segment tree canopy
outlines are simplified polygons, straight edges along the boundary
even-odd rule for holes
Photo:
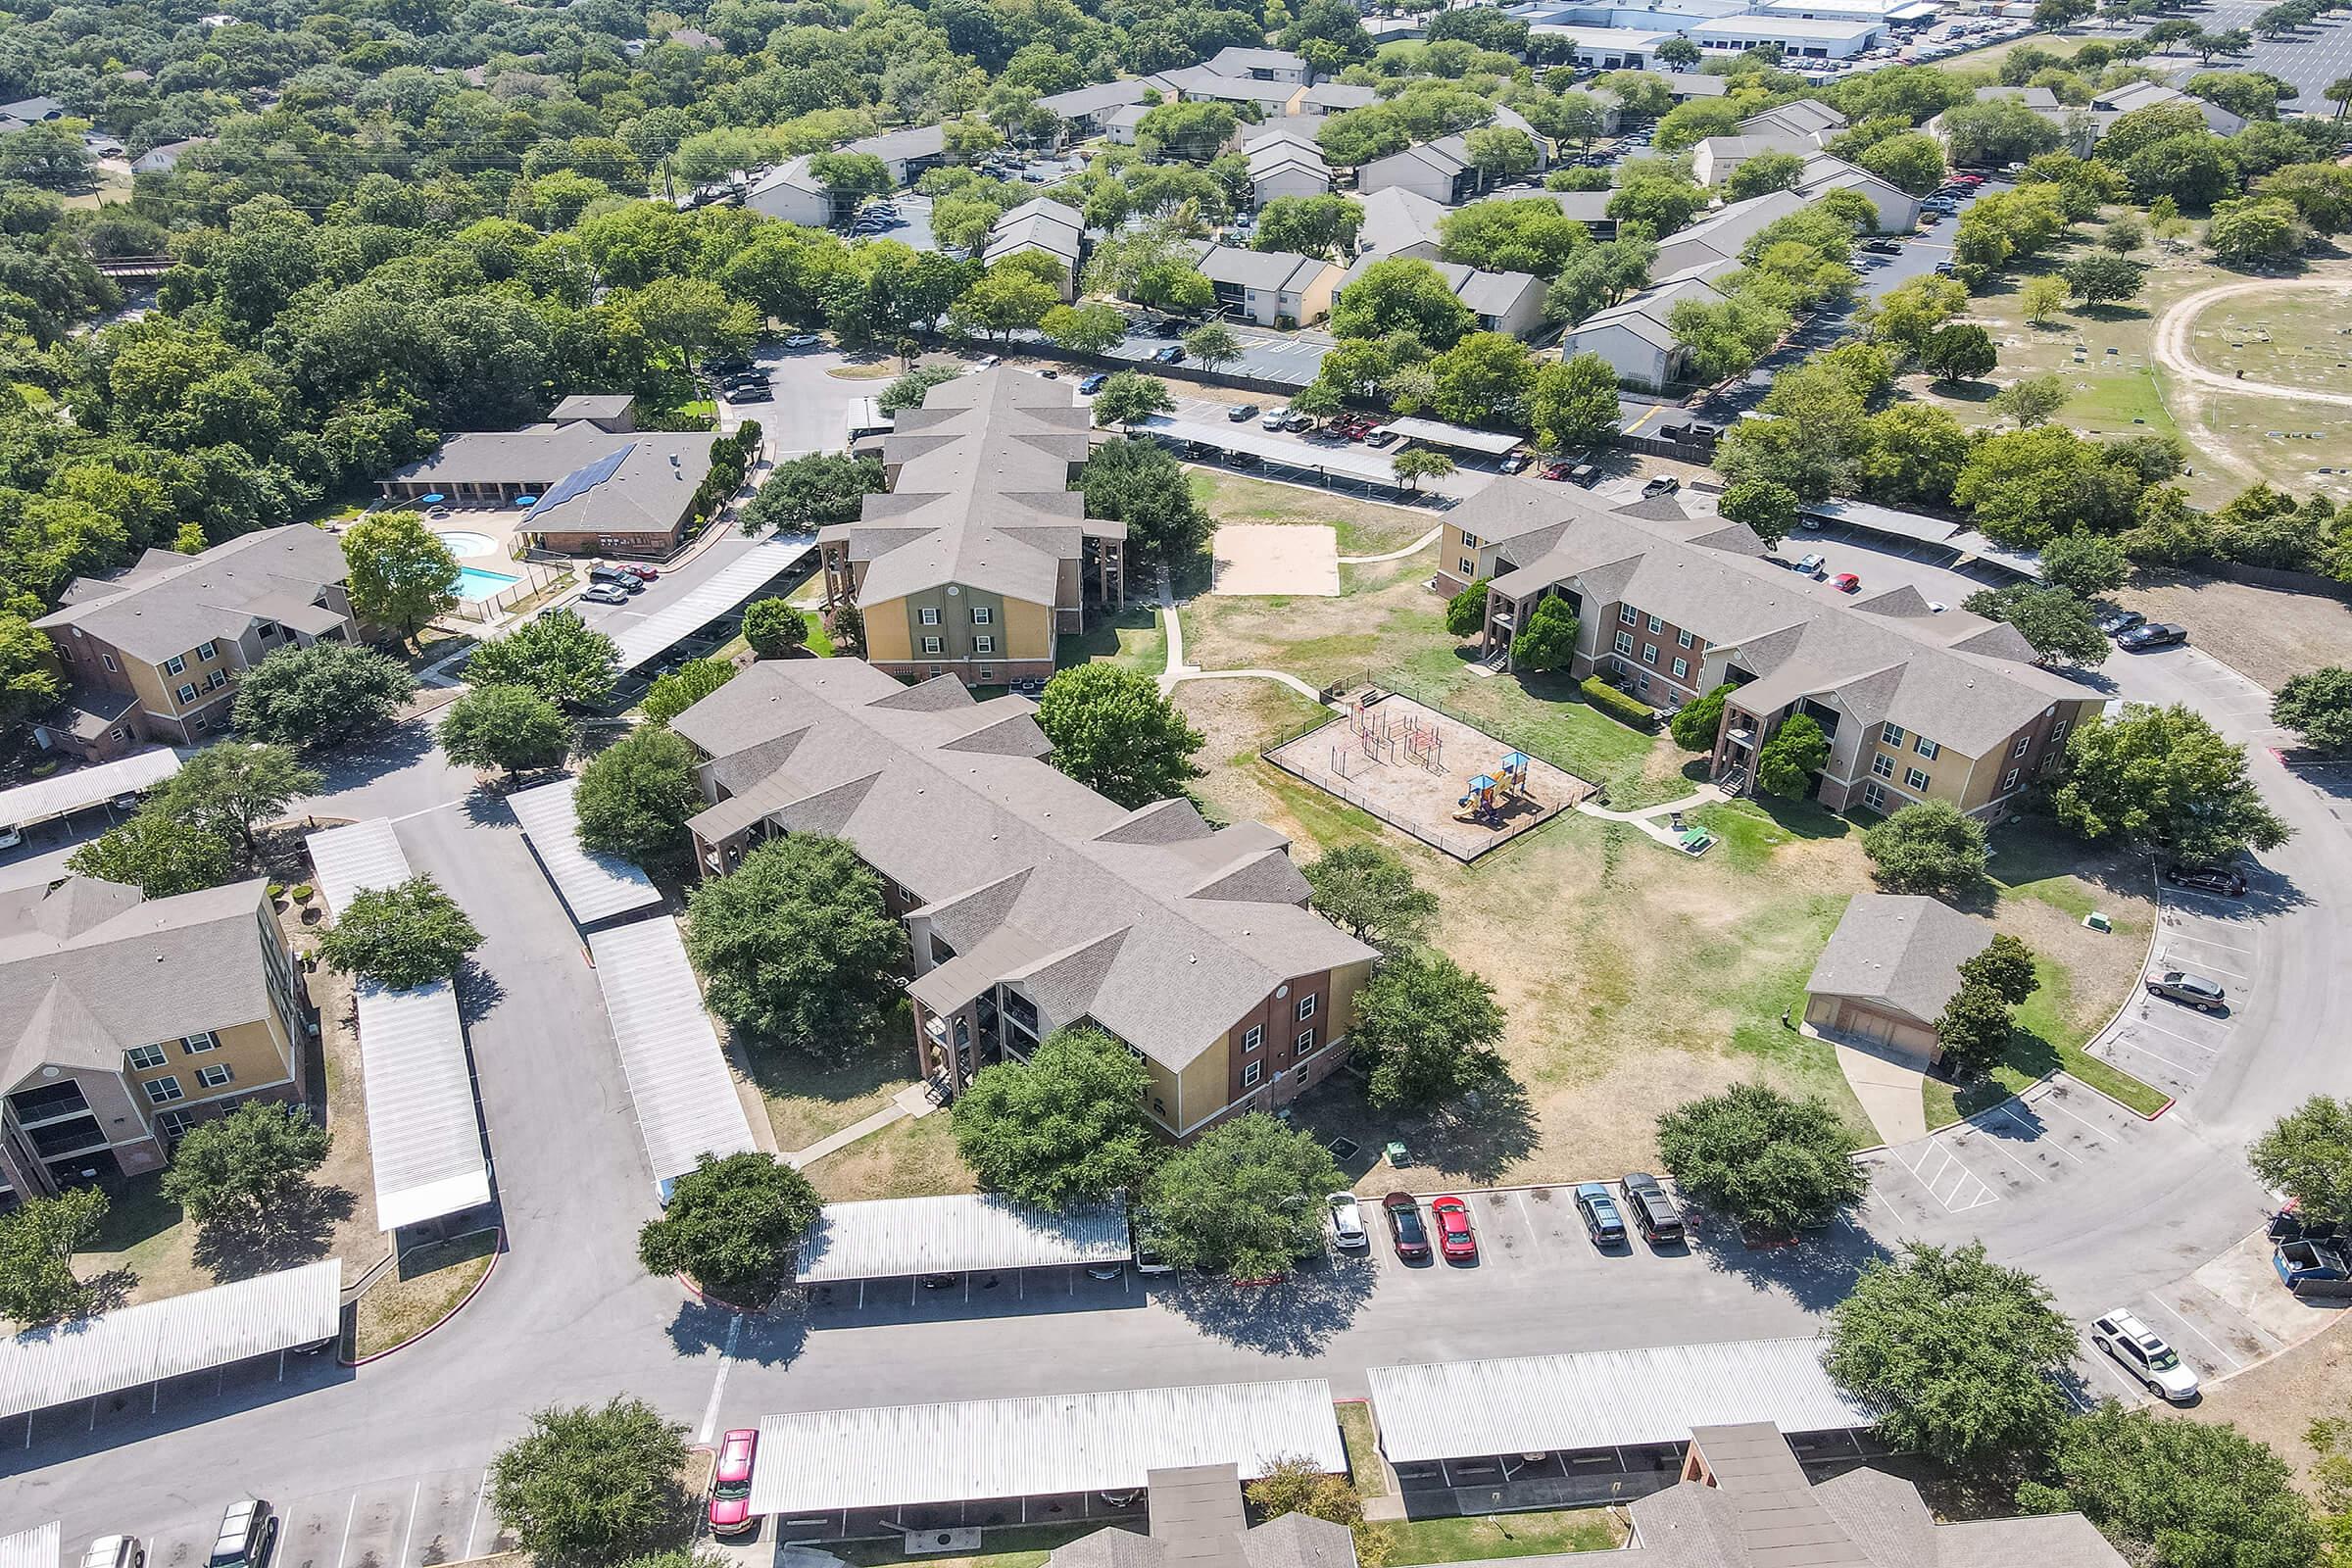
[[[1053,747],[1049,760],[1058,769],[1119,805],[1134,809],[1180,793],[1185,782],[1200,775],[1191,759],[1204,741],[1149,675],[1102,662],[1063,668],[1049,680],[1039,702],[1037,720]]]
[[[81,1313],[90,1298],[90,1288],[72,1271],[73,1256],[96,1240],[111,1204],[103,1189],[93,1186],[69,1189],[55,1197],[27,1194],[17,1207],[0,1217],[0,1316],[24,1327],[41,1324]]]
[[[218,1226],[255,1233],[281,1228],[294,1220],[290,1208],[329,1151],[329,1130],[312,1119],[306,1106],[254,1100],[241,1103],[226,1115],[200,1121],[182,1136],[160,1182],[164,1197],[181,1205],[191,1219],[208,1232]]]
[[[1039,1043],[1027,1061],[1008,1060],[983,1067],[955,1104],[953,1126],[958,1150],[985,1187],[1054,1210],[1140,1189],[1158,1152],[1158,1139],[1143,1110],[1153,1084],[1141,1058],[1106,1032],[1090,1025],[1057,1030]]]
[[[1284,1273],[1298,1259],[1322,1250],[1324,1231],[1324,1196],[1348,1185],[1330,1153],[1312,1134],[1292,1128],[1268,1114],[1253,1111],[1220,1123],[1161,1160],[1147,1185],[1141,1225],[1146,1239],[1172,1264],[1220,1272],[1234,1279],[1260,1279]]]
[[[1929,800],[1905,805],[1864,833],[1863,846],[1878,883],[1892,894],[1947,895],[1974,887],[1984,876],[1986,864],[1986,834],[1982,822],[1964,814],[1948,801]]]
[[[355,613],[362,622],[387,627],[410,639],[436,616],[456,607],[460,567],[448,546],[426,528],[423,519],[412,511],[377,513],[360,519],[343,532],[341,544],[349,569],[347,587]]]
[[[378,733],[390,725],[401,707],[415,695],[417,683],[399,661],[348,641],[333,638],[304,646],[284,646],[269,654],[240,679],[233,704],[233,720],[239,734],[249,739],[298,748],[328,749]]]
[[[230,879],[231,846],[217,832],[177,818],[158,804],[150,804],[126,819],[74,850],[65,863],[69,871],[140,888],[149,899],[167,898],[223,884]]]
[[[1714,1097],[1690,1102],[1658,1118],[1657,1137],[1662,1162],[1688,1192],[1743,1225],[1782,1235],[1827,1219],[1838,1206],[1858,1200],[1867,1190],[1867,1179],[1849,1157],[1854,1143],[1834,1110],[1819,1100],[1792,1100],[1766,1086],[1742,1084]]]
[[[574,797],[581,846],[652,866],[675,861],[687,853],[686,822],[706,807],[695,778],[696,757],[690,745],[666,728],[644,725],[597,754],[582,768]]]
[[[572,749],[573,728],[554,703],[525,686],[492,684],[475,687],[449,707],[437,728],[435,737],[453,763],[501,770],[511,777],[520,771],[560,765]]]
[[[2334,754],[2352,751],[2352,669],[2331,665],[2291,676],[2281,684],[2272,706],[2273,723],[2300,734],[2305,744],[2322,753]]]
[[[651,1547],[680,1511],[687,1455],[684,1426],[664,1420],[652,1406],[630,1396],[614,1396],[604,1407],[557,1406],[534,1413],[527,1433],[502,1449],[490,1467],[490,1506],[523,1550],[550,1562],[610,1562]]]
[[[740,1306],[763,1306],[787,1281],[801,1238],[817,1222],[823,1201],[806,1177],[795,1166],[766,1153],[748,1151],[720,1157],[707,1152],[699,1156],[695,1169],[677,1177],[660,1216],[643,1224],[638,1236],[638,1259],[649,1271],[686,1274],[713,1296]]]
[[[1087,515],[1128,523],[1131,564],[1158,562],[1174,564],[1189,561],[1205,548],[1213,522],[1193,493],[1175,457],[1155,441],[1121,441],[1098,448],[1081,466],[1076,485],[1085,497]]]
[[[2249,1165],[2266,1186],[2286,1194],[2305,1216],[2352,1224],[2352,1103],[2327,1096],[2314,1096],[2281,1117],[2248,1149]]]
[[[874,1040],[900,992],[894,976],[907,950],[905,931],[883,903],[881,880],[846,842],[821,835],[798,833],[764,842],[749,851],[734,871],[700,882],[689,894],[685,948],[704,978],[710,1008],[756,1044],[788,1047],[840,1061]]]
[[[654,680],[640,706],[648,721],[665,724],[734,678],[739,667],[730,661],[716,658],[691,659]]]
[[[1378,1107],[1435,1108],[1501,1079],[1507,1071],[1495,1046],[1503,1035],[1503,1014],[1494,1000],[1492,985],[1444,955],[1416,948],[1392,954],[1381,962],[1358,995],[1356,1020],[1349,1037],[1359,1061],[1368,1064],[1367,1097]]]
[[[320,940],[318,953],[325,963],[358,979],[371,980],[398,991],[452,977],[483,938],[464,910],[429,875],[419,874],[392,887],[363,891],[353,896]]]
[[[768,532],[808,532],[824,526],[858,520],[865,495],[885,489],[884,469],[879,458],[839,453],[812,453],[779,463],[741,513],[741,526],[746,534]]]
[[[2063,772],[2050,802],[2056,819],[2087,840],[2145,844],[2191,863],[2219,863],[2247,849],[2272,850],[2284,843],[2290,830],[2265,804],[2247,773],[2245,750],[2223,739],[2204,718],[2183,707],[2127,703],[2118,716],[2090,714],[2068,737]]]
[[[1373,842],[1336,846],[1302,868],[1317,910],[1355,938],[1392,955],[1418,945],[1439,910],[1437,897],[1418,885],[1408,865],[1392,850]]]
[[[611,637],[588,626],[577,612],[566,609],[548,612],[475,647],[465,667],[466,679],[477,686],[508,685],[526,687],[559,706],[574,710],[598,707],[611,697],[618,675],[618,653]]]
[[[2146,1409],[2127,1410],[2111,1400],[2060,1424],[2047,1460],[2057,1488],[2020,1487],[2019,1502],[2040,1512],[2079,1507],[2130,1560],[2161,1563],[2167,1568],[2296,1568],[2327,1559],[2311,1505],[2293,1486],[2293,1472],[2274,1449],[2228,1424],[2159,1416]]]

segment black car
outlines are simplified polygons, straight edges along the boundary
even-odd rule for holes
[[[1170,344],[1155,351],[1151,358],[1155,363],[1170,365],[1182,363],[1186,357],[1186,350],[1179,344]]]
[[[1395,1250],[1399,1258],[1410,1261],[1428,1260],[1431,1255],[1430,1242],[1417,1201],[1408,1194],[1394,1191],[1383,1199],[1382,1207],[1391,1231]]]
[[[590,568],[588,575],[592,582],[618,588],[627,593],[634,594],[643,592],[646,585],[644,579],[633,573],[613,566],[598,565]]]
[[[1621,1214],[1605,1185],[1597,1181],[1577,1184],[1573,1200],[1593,1245],[1603,1248],[1625,1245],[1627,1234]]]
[[[1644,497],[1673,493],[1680,490],[1680,479],[1671,475],[1658,475],[1648,480],[1643,487],[1642,493]]]
[[[1889,238],[1880,237],[1863,242],[1860,248],[1867,253],[1888,255],[1898,254],[1900,250],[1899,243]]]
[[[2244,875],[2226,867],[2196,867],[2174,865],[2164,871],[2164,880],[2173,885],[2230,897],[2243,897],[2248,887]]]
[[[2127,610],[2115,610],[2099,616],[2096,623],[2101,632],[2111,637],[2119,636],[2146,623],[2146,616],[2139,612]]]
[[[1644,1173],[1630,1173],[1622,1177],[1619,1185],[1623,1209],[1631,1215],[1646,1241],[1655,1246],[1683,1243],[1686,1239],[1685,1225],[1679,1209],[1654,1176]]]
[[[2184,627],[2169,623],[2146,623],[2124,633],[2116,639],[2118,646],[2128,651],[2145,651],[2186,643],[2189,635]]]

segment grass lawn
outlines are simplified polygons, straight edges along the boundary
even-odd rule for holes
[[[976,1191],[976,1181],[956,1151],[949,1113],[935,1113],[924,1117],[903,1119],[864,1139],[807,1167],[805,1172],[826,1201],[960,1194]]]
[[[1106,662],[1155,675],[1166,666],[1166,637],[1157,608],[1132,604],[1114,616],[1102,613],[1083,634],[1065,634],[1056,639],[1055,661],[1057,668],[1093,662]]]
[[[1436,514],[1425,511],[1385,505],[1245,476],[1221,469],[1190,468],[1187,479],[1203,508],[1220,520],[1261,523],[1321,523],[1335,527],[1340,555],[1378,555],[1407,547],[1440,525]]]
[[[1563,675],[1499,673],[1491,677],[1475,675],[1449,636],[1443,643],[1415,651],[1391,667],[1376,670],[1374,678],[1419,700],[1446,709],[1502,741],[1603,787],[1605,804],[1627,809],[1680,798],[1694,786],[1683,770],[1697,755],[1682,753],[1665,733],[1649,734],[1629,727],[1586,703],[1578,683]]]
[[[1358,1494],[1366,1497],[1385,1495],[1388,1492],[1368,1401],[1350,1400],[1336,1404],[1339,1422],[1347,1448],[1352,1481]]]
[[[356,1307],[355,1353],[362,1356],[388,1349],[424,1331],[453,1309],[488,1271],[495,1255],[497,1232],[486,1229],[406,1251],[394,1269],[370,1286]]]
[[[893,380],[903,373],[895,360],[884,357],[871,360],[847,363],[830,368],[826,372],[830,377],[849,380]]]
[[[1628,1533],[1616,1513],[1606,1508],[1584,1508],[1403,1521],[1387,1524],[1396,1543],[1391,1560],[1396,1565],[1428,1564],[1613,1549],[1624,1544]]]
[[[891,1568],[901,1563],[919,1562],[930,1568],[1039,1568],[1053,1550],[1103,1528],[1090,1522],[1061,1525],[1024,1526],[986,1530],[983,1539],[984,1552],[960,1557],[928,1553],[910,1559],[904,1550],[899,1538],[825,1544],[822,1548],[857,1568]]]
[[[837,1066],[790,1050],[753,1049],[745,1054],[752,1079],[762,1094],[777,1146],[787,1152],[805,1149],[885,1107],[896,1093],[912,1083],[907,1035],[895,1028],[885,1030],[885,1040],[848,1063]]]
[[[2336,392],[2352,392],[2352,347],[2332,306],[2340,306],[2341,297],[2308,292],[2300,297],[2310,309],[2281,309],[2282,301],[2248,295],[2220,302],[2199,315],[2189,330],[2189,350],[2200,364],[2226,373],[2242,371],[2247,378]]]

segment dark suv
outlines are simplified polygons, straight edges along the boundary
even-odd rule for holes
[[[1646,1241],[1653,1247],[1683,1243],[1687,1240],[1684,1222],[1678,1208],[1654,1176],[1644,1173],[1629,1173],[1619,1183],[1624,1211],[1630,1214]]]
[[[2243,897],[2247,888],[2245,876],[2228,867],[2201,867],[2177,865],[2166,868],[2164,879],[2173,885],[2230,897]]]
[[[590,567],[588,575],[592,582],[612,586],[631,594],[642,592],[646,585],[643,578],[637,574],[618,567],[604,565]]]
[[[255,1498],[237,1500],[226,1509],[208,1561],[208,1568],[265,1568],[272,1555],[279,1532],[279,1522],[268,1502]]]

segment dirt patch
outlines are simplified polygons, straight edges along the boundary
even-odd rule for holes
[[[2287,678],[2329,664],[2341,664],[2352,642],[2352,605],[2325,595],[2298,593],[2219,579],[2191,578],[2143,573],[2133,585],[2114,595],[2118,602],[2155,621],[2179,623],[2189,630],[2191,643],[2248,678],[2275,692]]]
[[[2339,1314],[2331,1326],[2270,1360],[2220,1383],[2207,1385],[2196,1407],[2184,1411],[2158,1403],[2158,1414],[2202,1421],[2230,1423],[2250,1437],[2269,1444],[2296,1471],[2297,1485],[2308,1487],[2311,1466],[2319,1456],[2306,1442],[2306,1430],[2316,1417],[2339,1418],[2352,1401],[2352,1336],[2345,1333],[2346,1314]]]
[[[978,1184],[956,1148],[951,1113],[939,1112],[920,1118],[903,1119],[805,1168],[805,1173],[826,1201],[837,1201],[972,1193]]]
[[[1335,531],[1327,525],[1223,523],[1216,529],[1212,543],[1213,562],[1210,592],[1217,595],[1336,597],[1342,592]]]
[[[1405,548],[1431,532],[1440,523],[1436,514],[1416,509],[1389,506],[1239,475],[1224,469],[1194,467],[1188,469],[1188,480],[1204,509],[1221,522],[1304,523],[1330,526],[1336,531],[1342,555],[1375,555]]]
[[[902,1013],[894,1013],[893,1023],[906,1023],[905,1029],[884,1028],[883,1038],[846,1064],[830,1064],[791,1050],[755,1048],[742,1054],[750,1078],[761,1094],[777,1148],[787,1152],[802,1150],[884,1108],[898,1092],[911,1085],[911,1025]]]

